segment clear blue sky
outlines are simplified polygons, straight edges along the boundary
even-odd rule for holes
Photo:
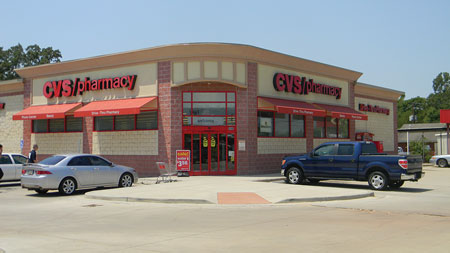
[[[4,49],[20,43],[24,46],[35,44],[45,47],[50,46],[61,51],[64,61],[176,43],[199,42],[219,42],[247,44],[303,58],[358,71],[364,74],[358,81],[406,92],[406,97],[425,96],[432,92],[432,80],[441,72],[450,72],[450,1],[363,1],[243,1],[208,1],[98,1],[94,0],[60,1],[12,1],[2,0],[1,5],[1,19],[3,24],[0,33],[0,44]]]

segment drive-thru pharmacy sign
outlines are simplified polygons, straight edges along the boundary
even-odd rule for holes
[[[177,150],[176,153],[176,163],[177,171],[190,171],[190,163],[191,165],[190,158],[190,150]]]

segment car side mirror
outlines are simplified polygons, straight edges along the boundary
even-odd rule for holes
[[[111,161],[109,164],[110,167],[113,167],[114,165]]]

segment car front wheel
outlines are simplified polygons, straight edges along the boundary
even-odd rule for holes
[[[442,168],[445,167],[449,166],[448,165],[448,164],[447,160],[443,159],[439,159],[437,162],[438,166]]]
[[[303,181],[304,180],[302,171],[299,169],[295,167],[293,167],[289,169],[287,173],[286,181],[291,184],[301,184]]]
[[[119,187],[131,187],[133,183],[133,178],[131,174],[127,173],[123,174],[120,178],[119,183]]]
[[[60,184],[58,191],[63,195],[70,195],[74,193],[76,189],[76,181],[72,178],[65,178]]]
[[[375,171],[370,174],[368,180],[369,186],[374,190],[381,190],[379,191],[385,190],[388,186],[389,182],[387,177],[384,173],[379,171]]]

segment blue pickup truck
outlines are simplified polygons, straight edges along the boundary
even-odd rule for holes
[[[306,182],[313,183],[317,183],[321,180],[327,180],[331,179],[346,180],[368,181],[370,187],[375,190],[384,190],[388,188],[394,189],[399,188],[403,185],[405,181],[416,181],[423,177],[422,166],[422,159],[420,156],[400,155],[388,155],[378,153],[375,144],[371,142],[358,141],[360,142],[330,142],[322,144],[315,148],[311,153],[295,156],[287,156],[282,161],[281,174],[286,177],[286,182],[293,184],[301,184]]]

